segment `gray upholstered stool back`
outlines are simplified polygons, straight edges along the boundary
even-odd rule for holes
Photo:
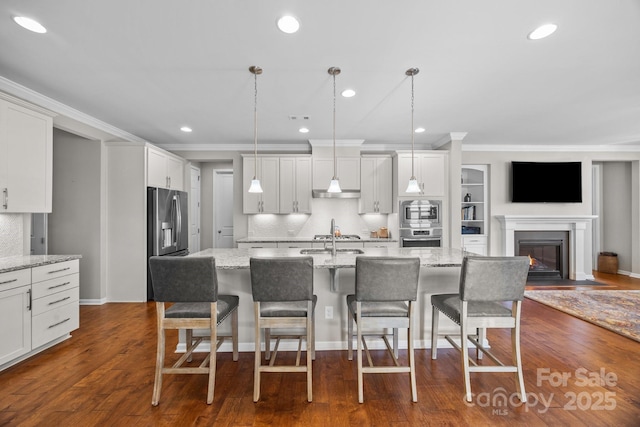
[[[212,302],[217,301],[218,291],[218,285],[214,257],[188,257],[154,256],[149,259],[149,263],[155,300],[159,302]]]
[[[356,261],[356,290],[355,295],[356,301],[415,301],[417,297],[417,290],[420,267],[420,258],[371,257],[367,256],[357,256]]]
[[[529,268],[529,258],[524,256],[506,257],[480,257],[470,256],[463,259],[460,280],[460,299],[467,301],[522,301]]]
[[[304,257],[282,257],[260,258],[250,258],[251,283],[252,287],[253,300],[257,302],[300,301],[313,300],[313,259],[309,256]]]

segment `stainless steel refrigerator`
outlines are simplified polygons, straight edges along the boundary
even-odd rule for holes
[[[147,223],[148,257],[155,256],[184,256],[188,254],[188,201],[186,192],[152,187],[148,187],[147,209],[148,213]],[[147,292],[148,300],[153,300],[153,292],[149,270],[147,264]]]

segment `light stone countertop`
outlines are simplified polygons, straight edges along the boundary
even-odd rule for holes
[[[311,254],[314,264],[314,268],[355,268],[356,256],[381,256],[404,257],[420,257],[422,267],[461,267],[464,253],[460,249],[442,248],[395,248],[364,248],[364,254],[344,254],[338,253],[334,258],[329,254]],[[216,268],[224,270],[229,269],[249,269],[249,257],[287,257],[302,256],[299,248],[260,248],[242,249],[238,248],[226,249],[213,249],[209,248],[189,255],[190,256],[213,256],[216,260]]]
[[[331,238],[325,239],[315,239],[312,237],[247,237],[236,240],[237,243],[324,243],[326,241],[330,242]],[[358,239],[343,239],[337,238],[336,243],[349,242],[398,242],[398,239],[388,238],[379,238],[361,237]]]
[[[8,272],[45,265],[58,263],[82,258],[82,255],[26,255],[24,256],[16,256],[0,258],[0,273]]]

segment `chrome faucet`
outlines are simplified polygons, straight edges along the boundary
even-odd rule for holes
[[[335,237],[336,232],[335,219],[331,218],[331,225],[330,230],[332,245],[332,256],[336,256],[336,244]]]

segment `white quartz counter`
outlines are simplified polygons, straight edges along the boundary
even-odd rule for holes
[[[17,256],[0,258],[0,273],[1,273],[29,268],[72,260],[81,259],[82,255],[26,255],[24,256]]]
[[[331,238],[325,239],[316,239],[312,237],[248,237],[246,238],[238,239],[236,243],[324,243],[326,241],[330,242]],[[379,238],[361,237],[358,239],[344,239],[338,238],[335,240],[339,243],[349,242],[351,243],[356,242],[368,242],[385,243],[389,242],[393,243],[397,243],[398,239],[388,238]]]
[[[299,248],[249,248],[243,249],[236,248],[232,249],[208,249],[194,253],[188,256],[215,256],[217,269],[249,269],[249,257],[281,257],[302,256]],[[420,257],[422,267],[461,267],[463,253],[460,249],[438,248],[395,248],[363,248],[364,256]],[[354,268],[357,254],[347,254],[339,253],[334,257],[329,254],[311,254],[314,262],[314,268]]]

